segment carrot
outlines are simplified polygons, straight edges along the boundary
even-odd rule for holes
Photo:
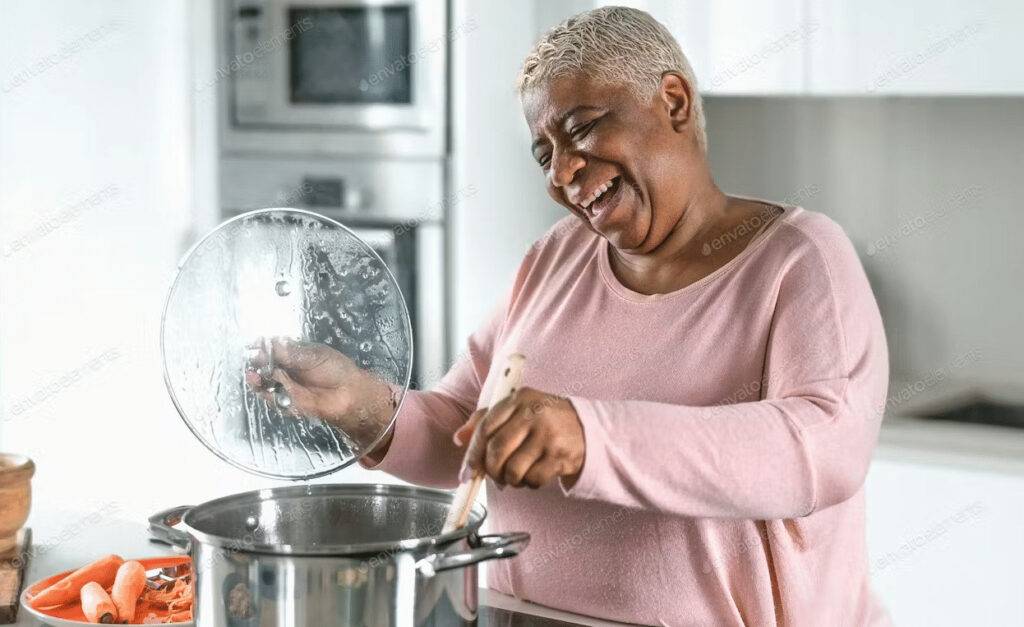
[[[108,555],[71,573],[32,597],[29,602],[34,609],[63,605],[75,601],[79,597],[82,587],[89,582],[95,582],[105,588],[111,586],[124,559],[116,555]]]
[[[137,561],[125,561],[117,571],[111,592],[111,599],[116,607],[118,616],[125,622],[130,622],[134,619],[136,605],[142,592],[145,588],[146,576],[144,567]]]
[[[80,594],[83,613],[90,623],[96,623],[111,624],[116,622],[118,616],[116,607],[110,597],[99,583],[91,580],[81,588]]]

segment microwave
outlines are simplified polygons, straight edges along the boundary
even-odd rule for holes
[[[447,46],[454,35],[447,30],[447,3],[443,0],[230,0],[227,21],[229,42],[226,74],[230,77],[230,123],[236,133],[250,133],[273,143],[273,134],[305,135],[346,147],[345,152],[371,152],[389,135],[407,144],[419,138],[432,143],[444,135],[446,88]]]

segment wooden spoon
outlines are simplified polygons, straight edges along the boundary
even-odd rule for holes
[[[484,472],[476,471],[470,481],[460,484],[455,492],[452,503],[448,511],[442,533],[447,533],[464,527],[467,523],[470,512],[484,477]],[[506,366],[496,384],[491,396],[489,408],[493,408],[498,403],[514,393],[521,383],[526,358],[522,354],[516,353],[509,356],[506,362]]]

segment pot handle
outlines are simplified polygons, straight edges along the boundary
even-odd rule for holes
[[[183,517],[193,506],[178,506],[159,512],[148,518],[150,535],[152,540],[188,550],[191,542],[191,537],[186,532],[176,529],[175,526],[181,523]]]
[[[477,536],[470,539],[471,546],[478,544],[470,550],[451,553],[440,553],[431,555],[420,560],[416,565],[418,571],[426,577],[431,577],[440,572],[472,565],[493,559],[503,559],[516,556],[529,544],[530,534],[522,532],[512,532],[508,533]]]

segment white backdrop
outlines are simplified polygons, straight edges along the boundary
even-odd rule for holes
[[[167,397],[159,363],[159,317],[165,292],[190,233],[193,210],[192,145],[187,2],[147,2],[5,1],[0,30],[0,247],[3,256],[0,278],[0,450],[29,454],[39,467],[34,482],[36,515],[65,508],[88,512],[116,502],[118,516],[140,520],[159,509],[276,483],[237,471],[210,454],[184,427]],[[388,481],[388,477],[356,468],[331,476],[334,481]]]

